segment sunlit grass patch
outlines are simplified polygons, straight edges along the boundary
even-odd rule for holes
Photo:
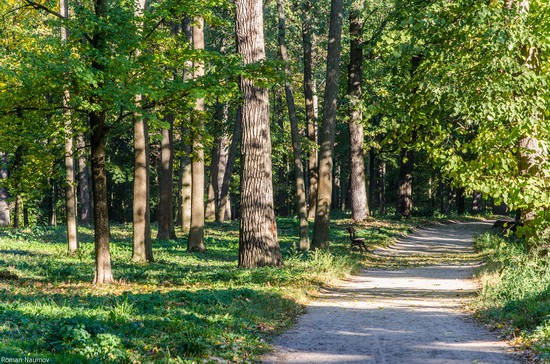
[[[32,228],[0,231],[0,263],[7,273],[0,282],[0,355],[8,357],[47,357],[53,362],[95,362],[99,363],[150,362],[252,362],[269,348],[268,338],[289,327],[303,310],[303,304],[315,295],[320,286],[334,284],[368,262],[367,255],[350,249],[349,237],[345,228],[353,223],[347,214],[332,220],[330,251],[302,252],[298,250],[298,218],[278,219],[279,240],[284,257],[284,267],[246,270],[237,268],[238,238],[238,222],[207,223],[205,239],[207,251],[203,253],[188,253],[186,236],[180,233],[177,239],[153,241],[155,261],[149,264],[135,264],[131,262],[132,240],[130,225],[116,225],[111,227],[111,250],[113,270],[117,285],[96,287],[91,284],[94,269],[93,232],[88,226],[79,228],[80,246],[75,255],[68,255],[64,227]],[[369,244],[386,244],[398,234],[407,231],[414,222],[371,220],[357,226],[358,235],[366,238]]]
[[[476,245],[486,256],[487,264],[480,273],[480,277],[483,287],[475,304],[478,316],[486,320],[496,327],[503,330],[511,337],[514,344],[524,348],[532,348],[540,354],[544,360],[550,361],[550,260],[546,257],[540,257],[535,254],[528,254],[525,249],[524,243],[514,238],[506,238],[499,235],[486,233],[476,239]]]

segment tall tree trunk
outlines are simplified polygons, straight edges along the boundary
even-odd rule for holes
[[[108,211],[107,188],[107,181],[105,161],[106,153],[105,149],[106,139],[106,135],[105,112],[94,112],[89,113],[91,136],[91,156],[92,178],[92,185],[94,205],[94,234],[95,256],[95,271],[94,284],[107,284],[114,283],[111,266],[111,260],[109,248],[109,222]],[[103,2],[103,0],[98,0],[98,2]]]
[[[241,78],[240,87],[243,95],[242,116],[242,126],[241,161],[242,165],[241,178],[241,212],[239,242],[239,267],[250,268],[262,266],[282,266],[282,256],[278,242],[277,229],[274,212],[273,197],[270,126],[269,119],[269,98],[267,88],[256,85],[253,80]],[[259,0],[236,0],[235,18],[238,53],[242,55],[245,65],[265,59],[265,46],[263,30],[263,2]]]
[[[24,227],[29,227],[29,219],[28,208],[27,204],[24,204],[23,209],[23,223]]]
[[[105,151],[107,127],[105,111],[93,111],[88,112],[91,135],[91,162],[92,180],[94,227],[95,263],[95,271],[94,284],[107,284],[114,283],[111,267],[111,261],[109,247],[109,224],[107,191],[106,160],[106,149]],[[91,45],[96,51],[99,56],[92,59],[91,64],[92,69],[100,73],[104,71],[104,67],[101,63],[101,55],[104,55],[107,48],[107,44],[106,33],[98,29],[94,29],[94,33],[91,40]],[[108,2],[105,0],[94,0],[95,17],[102,18],[107,16],[108,10]]]
[[[306,112],[307,134],[309,140],[312,145],[317,145],[317,120],[315,100],[315,84],[312,71],[313,65],[311,14],[312,7],[311,0],[305,0],[304,4],[302,28],[303,48],[304,76],[304,91]],[[318,152],[316,148],[310,148],[308,159],[309,193],[308,200],[309,209],[308,212],[308,219],[314,219],[317,196],[318,173],[317,162],[317,154]]]
[[[226,130],[226,126],[228,122],[229,114],[229,104],[227,102],[222,106],[220,118],[220,128],[222,129],[221,134],[217,141],[217,146],[215,176],[212,180],[215,193],[215,200],[216,206],[215,210],[216,218],[215,216],[216,221],[221,222],[225,221],[225,216],[227,212],[227,204],[223,205],[223,209],[221,212],[221,195],[224,177],[229,164],[229,151],[231,143],[231,139],[229,134]],[[214,157],[213,162],[214,164]]]
[[[187,142],[186,138],[189,133],[189,129],[185,127],[182,122],[181,132],[182,148],[182,155],[180,160],[179,183],[180,192],[179,190],[180,201],[179,214],[181,218],[181,232],[190,232],[191,213],[192,183],[191,160],[191,146]],[[182,27],[188,42],[192,43],[192,31],[190,18],[186,17],[182,23]],[[192,62],[186,60],[183,72],[185,81],[192,78]]]
[[[348,71],[348,88],[350,123],[351,175],[351,203],[352,219],[356,221],[363,221],[370,213],[366,187],[365,166],[363,147],[364,141],[362,107],[362,89],[363,45],[363,26],[361,12],[364,6],[364,0],[353,0],[349,15],[350,27],[350,61]]]
[[[204,242],[204,223],[205,219],[204,192],[204,174],[205,170],[204,165],[204,145],[203,141],[204,115],[204,99],[196,99],[194,119],[195,123],[194,128],[192,149],[193,147],[192,174],[192,178],[191,223],[188,242],[188,250],[202,252],[206,250]],[[193,46],[195,50],[204,50],[204,22],[203,18],[198,18],[193,28]],[[200,62],[194,66],[194,79],[204,76],[204,63]]]
[[[379,160],[379,167],[378,171],[379,179],[378,178],[379,184],[379,214],[381,215],[385,215],[386,213],[386,161],[384,160]]]
[[[224,211],[228,212],[227,211],[229,206],[229,189],[231,178],[233,172],[234,164],[236,158],[238,146],[240,144],[242,132],[241,130],[242,120],[242,116],[241,107],[238,107],[233,133],[233,136],[229,150],[228,154],[228,158],[227,165],[223,178],[220,191],[220,205],[218,209],[218,213],[220,214]],[[216,220],[220,222],[224,220],[224,216],[219,215]]]
[[[413,205],[412,195],[414,162],[414,151],[408,149],[401,152],[400,158],[398,182],[398,200],[397,211],[400,216],[405,217],[410,217]]]
[[[136,114],[134,120],[134,171],[133,206],[133,246],[132,261],[139,262],[150,262],[154,259],[153,255],[151,237],[150,214],[150,185],[149,170],[150,166],[149,153],[148,128],[147,122],[142,114]],[[141,95],[137,95],[138,101],[140,104]]]
[[[463,215],[465,212],[465,199],[464,195],[465,189],[463,188],[458,188],[456,193],[457,193],[456,201],[457,207],[457,214],[459,215]]]
[[[174,228],[173,213],[173,203],[172,199],[173,195],[173,126],[174,120],[173,115],[169,115],[164,118],[169,124],[169,129],[163,128],[161,131],[162,136],[161,147],[161,162],[159,170],[159,181],[160,197],[158,209],[158,230],[157,239],[173,239],[176,237]]]
[[[327,62],[325,94],[324,99],[323,116],[324,114],[322,133],[320,137],[320,142],[319,161],[318,165],[319,171],[319,180],[315,220],[314,224],[312,248],[328,248],[330,239],[329,237],[330,229],[330,210],[332,194],[332,178],[333,156],[334,141],[335,135],[339,72],[342,26],[343,0],[331,0],[330,23],[329,32]]]
[[[70,92],[66,89],[63,96],[63,111],[65,130],[66,134],[65,139],[65,199],[66,221],[66,226],[68,245],[68,250],[69,254],[73,254],[78,248],[77,222],[76,219],[76,197],[75,184],[74,151],[73,145],[74,139],[72,134],[71,115],[69,108]],[[68,8],[68,0],[59,0],[60,10],[60,16],[65,19],[69,19]],[[62,43],[66,43],[68,39],[68,30],[65,26],[61,26],[61,37]]]
[[[51,182],[50,196],[48,202],[48,225],[51,226],[57,226],[56,202],[57,192],[57,183],[55,180],[49,179],[50,184]]]
[[[133,127],[134,159],[133,203],[133,244],[132,261],[137,262],[152,262],[154,258],[153,254],[151,238],[150,213],[150,158],[149,149],[148,126],[147,121],[140,112],[134,113]],[[134,16],[139,17],[143,14],[146,4],[146,0],[138,0]],[[138,94],[135,98],[136,105],[139,110],[144,95]],[[136,51],[134,56],[139,57],[140,52]],[[142,30],[143,26],[139,25],[139,30]]]
[[[187,143],[183,148],[183,152],[180,161],[179,183],[180,209],[179,216],[180,214],[181,219],[180,223],[182,232],[189,232],[190,228],[191,214],[191,188],[192,180],[190,155],[191,149]],[[182,128],[182,133],[186,133],[187,129]]]
[[[7,154],[0,151],[0,226],[9,226],[11,222],[10,219],[10,213],[8,201],[8,194],[7,190],[3,185],[3,180],[8,179],[7,158]]]
[[[309,250],[310,246],[309,239],[306,192],[305,188],[304,173],[301,151],[300,135],[298,127],[298,119],[296,115],[296,109],[291,81],[293,75],[290,67],[285,38],[286,30],[285,19],[284,0],[278,0],[279,26],[279,42],[281,58],[285,63],[285,93],[289,115],[291,130],[293,152],[296,189],[297,193],[296,206],[299,218],[300,232],[299,231],[300,241],[299,246],[300,250]]]
[[[213,155],[217,153],[217,148],[213,148],[212,153],[212,162],[210,166],[210,172],[208,178],[205,209],[204,216],[205,221],[212,221],[215,219],[216,207],[216,194],[213,179],[217,177],[217,173],[213,171],[217,168],[217,156],[216,159]]]
[[[83,134],[79,133],[77,140],[78,158],[78,185],[80,208],[80,222],[84,225],[90,225],[92,216],[90,181],[90,173],[87,161],[87,154],[88,156],[87,148]]]
[[[17,229],[21,227],[20,220],[20,215],[22,200],[20,194],[17,194],[15,199],[13,219],[13,228]]]

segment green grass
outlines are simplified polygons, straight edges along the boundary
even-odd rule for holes
[[[315,294],[320,286],[329,285],[351,273],[367,262],[366,256],[350,250],[346,226],[352,222],[345,214],[332,221],[330,252],[314,252],[306,254],[297,251],[298,220],[294,219],[278,219],[279,238],[285,261],[284,268],[237,269],[238,227],[237,223],[207,224],[206,237],[207,253],[187,253],[185,236],[174,240],[154,241],[155,262],[147,265],[131,263],[131,226],[113,226],[111,232],[111,253],[116,285],[96,287],[92,285],[94,267],[92,230],[82,226],[79,231],[81,246],[74,256],[66,255],[65,227],[35,227],[17,230],[9,229],[0,230],[0,356],[11,358],[48,358],[52,362],[140,363],[253,362],[269,348],[269,338],[290,326],[303,310],[303,304]],[[399,233],[403,233],[420,221],[372,220],[357,227],[358,234],[371,244],[388,242]]]
[[[478,299],[474,306],[479,317],[490,323],[495,327],[505,331],[512,339],[515,344],[524,348],[531,348],[541,356],[544,362],[550,362],[550,259],[546,257],[540,257],[536,254],[528,254],[522,242],[516,239],[503,237],[495,234],[486,233],[476,238],[476,245],[486,257],[487,264],[482,268],[481,277],[483,286]]]

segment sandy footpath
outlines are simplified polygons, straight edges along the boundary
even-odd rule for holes
[[[389,364],[474,363],[493,363],[497,364],[520,363],[511,348],[497,339],[495,335],[471,321],[460,309],[469,295],[473,294],[478,288],[472,278],[477,262],[453,262],[448,259],[450,254],[463,254],[473,253],[471,242],[474,235],[491,227],[489,222],[469,222],[433,226],[420,229],[408,237],[402,238],[389,248],[373,252],[380,256],[398,256],[417,257],[419,261],[427,258],[434,264],[440,258],[448,263],[420,267],[392,270],[366,269],[337,288],[323,291],[320,298],[310,304],[305,315],[300,318],[296,326],[274,341],[275,352],[265,356],[263,363],[385,363]]]

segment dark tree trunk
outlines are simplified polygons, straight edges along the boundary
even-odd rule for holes
[[[361,12],[364,5],[364,0],[353,0],[349,16],[350,26],[350,61],[348,71],[348,88],[350,124],[351,175],[351,203],[352,219],[356,221],[363,221],[370,214],[369,203],[367,195],[363,146],[364,138],[362,117],[362,89],[363,45],[363,26]]]
[[[91,155],[92,185],[94,205],[94,234],[95,256],[95,271],[94,284],[107,284],[114,283],[111,267],[111,261],[109,247],[109,223],[107,193],[107,181],[105,161],[106,154],[105,150],[106,136],[105,113],[101,112],[91,112],[89,115],[91,135]]]
[[[172,199],[173,195],[173,121],[174,123],[173,115],[168,115],[165,119],[169,124],[169,128],[161,130],[162,137],[161,146],[161,161],[159,171],[159,180],[160,198],[158,208],[158,230],[157,239],[173,239],[176,237],[174,228],[173,213],[173,203]]]
[[[90,182],[90,173],[87,161],[88,152],[83,134],[79,134],[77,141],[77,149],[79,150],[78,157],[78,166],[79,170],[78,175],[79,199],[80,205],[80,222],[84,225],[90,225],[92,217],[91,195]]]
[[[21,195],[17,194],[15,199],[13,219],[13,228],[17,229],[21,227],[20,220],[20,214],[22,202],[21,199]]]
[[[205,219],[204,190],[205,177],[203,132],[204,124],[204,99],[197,99],[195,108],[194,123],[193,142],[192,147],[193,151],[192,170],[192,183],[191,216],[190,229],[188,243],[188,250],[202,252],[206,250],[204,242],[204,223]],[[200,50],[204,49],[204,23],[202,18],[198,18],[193,28],[193,47]],[[204,76],[204,64],[200,62],[194,66],[194,79]]]
[[[302,28],[303,48],[304,76],[304,92],[306,112],[307,135],[311,145],[317,145],[317,117],[315,101],[315,83],[312,70],[313,64],[311,14],[312,5],[310,0],[305,0],[304,4]],[[308,159],[309,192],[308,199],[309,210],[308,211],[308,219],[315,219],[315,212],[317,196],[318,179],[317,156],[317,148],[310,147]]]
[[[267,88],[256,85],[253,80],[241,78],[240,87],[243,95],[242,116],[242,126],[241,161],[242,165],[241,178],[241,211],[239,245],[239,267],[250,268],[264,266],[282,266],[282,256],[278,242],[277,228],[274,214],[271,151],[271,143],[269,115],[269,98]],[[236,31],[238,52],[242,55],[245,65],[265,59],[265,45],[263,33],[263,2],[259,0],[236,0]]]
[[[367,179],[369,181],[368,186],[368,193],[369,209],[373,210],[375,206],[376,196],[377,177],[376,166],[376,158],[375,152],[372,147],[369,151],[368,165],[369,171]]]
[[[229,187],[236,157],[238,148],[237,148],[240,143],[242,131],[241,130],[242,116],[241,109],[239,106],[237,113],[233,132],[233,136],[229,150],[228,155],[228,160],[226,169],[224,174],[220,192],[220,205],[218,211],[217,221],[221,222],[225,219],[227,215],[224,217],[220,214],[228,210],[229,204]]]
[[[10,213],[8,201],[8,194],[7,189],[3,186],[2,181],[8,178],[7,160],[7,156],[5,152],[0,152],[0,226],[9,226],[11,222],[10,217]]]
[[[318,162],[319,174],[319,180],[316,210],[313,234],[312,247],[316,249],[329,247],[330,219],[330,210],[332,194],[332,181],[333,155],[336,121],[336,117],[338,94],[338,87],[341,41],[343,9],[343,0],[331,0],[331,5],[327,60],[326,80],[323,115],[324,115],[322,132],[320,138],[319,163]]]
[[[24,227],[28,227],[29,225],[29,219],[28,208],[26,204],[23,207],[23,223]]]
[[[284,0],[278,0],[279,26],[279,42],[281,58],[285,63],[285,93],[291,129],[294,167],[296,188],[296,208],[298,212],[300,228],[299,234],[300,238],[299,246],[300,250],[310,250],[309,238],[307,208],[306,194],[301,149],[300,136],[298,126],[298,121],[291,81],[292,77],[292,73],[289,62],[286,45],[286,28],[285,19]]]
[[[379,176],[378,180],[379,186],[379,212],[382,216],[386,214],[386,161],[384,160],[380,160],[379,163],[378,176]]]
[[[398,182],[398,200],[397,211],[400,216],[409,218],[412,212],[413,202],[412,196],[413,188],[414,155],[414,151],[410,150],[405,150],[401,153],[400,160]]]
[[[457,195],[456,199],[457,207],[457,211],[458,215],[463,215],[465,212],[465,198],[464,193],[465,189],[464,188],[460,188],[458,189],[457,190]]]

